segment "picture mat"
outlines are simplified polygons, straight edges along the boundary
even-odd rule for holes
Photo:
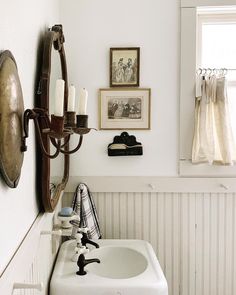
[[[150,89],[124,90],[112,90],[100,89],[100,129],[150,129]],[[108,118],[108,111],[109,101],[114,100],[119,102],[123,101],[123,104],[131,99],[141,99],[141,119],[129,118]]]

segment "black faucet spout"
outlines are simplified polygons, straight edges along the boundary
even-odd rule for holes
[[[86,246],[86,244],[90,244],[96,247],[97,248],[99,248],[99,245],[95,242],[88,239],[87,234],[83,233],[83,238],[82,236],[81,242],[83,246]]]
[[[90,240],[86,240],[86,243],[84,244],[90,244],[96,247],[97,248],[99,248],[99,245],[95,242]]]
[[[100,263],[100,260],[96,258],[92,259],[85,259],[84,266],[88,265],[86,264],[95,263]]]
[[[95,263],[100,263],[100,260],[96,258],[92,259],[85,259],[85,256],[82,254],[81,253],[78,259],[77,264],[79,268],[79,271],[76,272],[77,275],[86,275],[87,272],[84,269],[84,267],[88,264],[93,263],[97,262]]]

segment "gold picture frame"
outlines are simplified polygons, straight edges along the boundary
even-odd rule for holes
[[[151,123],[151,116],[150,112],[151,108],[151,88],[104,88],[99,90],[99,110],[100,118],[99,129],[104,130],[149,130]]]
[[[110,48],[110,87],[139,87],[140,67],[140,47],[121,47],[119,48]]]

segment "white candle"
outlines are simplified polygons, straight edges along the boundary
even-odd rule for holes
[[[68,103],[67,111],[70,112],[74,112],[75,108],[75,87],[74,85],[70,85],[69,88]]]
[[[79,115],[86,115],[87,106],[88,92],[85,88],[81,88],[79,94],[78,112]]]
[[[64,93],[65,81],[61,79],[59,79],[56,81],[55,98],[55,106],[54,115],[57,116],[63,116],[64,114]]]

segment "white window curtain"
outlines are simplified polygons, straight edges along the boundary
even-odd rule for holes
[[[197,75],[196,84],[195,116],[195,126],[192,149],[192,163],[204,163],[226,165],[233,165],[236,160],[236,148],[234,140],[230,121],[230,117],[227,94],[227,82],[225,76],[218,76],[214,75],[210,76],[205,76]]]

